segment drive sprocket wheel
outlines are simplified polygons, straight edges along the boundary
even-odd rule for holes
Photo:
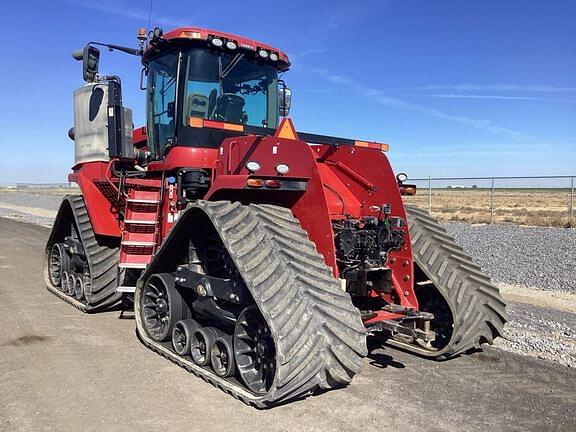
[[[169,274],[156,274],[149,278],[143,290],[143,294],[141,298],[141,308],[143,311],[143,322],[147,333],[156,341],[161,342],[168,340],[171,337],[174,326],[177,322],[188,316],[187,306],[179,292],[176,288],[173,276]]]
[[[55,243],[52,247],[49,256],[49,276],[50,280],[54,286],[58,287],[62,287],[62,282],[63,274],[65,270],[66,257],[66,253],[61,243]]]
[[[250,306],[242,311],[236,323],[234,334],[234,355],[239,374],[245,384],[250,390],[256,394],[264,394],[270,389],[276,372],[276,357],[273,339],[271,335],[268,327],[258,310],[255,306]]]

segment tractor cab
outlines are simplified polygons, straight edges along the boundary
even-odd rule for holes
[[[289,64],[287,56],[275,48],[247,39],[225,33],[196,28],[180,28],[165,34],[157,28],[149,34],[147,48],[143,53],[142,61],[147,75],[147,124],[148,146],[152,160],[160,159],[174,146],[217,148],[225,137],[235,135],[248,129],[277,129],[280,114],[286,115],[289,108],[289,91],[278,77],[279,73],[288,70]]]

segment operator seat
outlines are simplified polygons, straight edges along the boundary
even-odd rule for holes
[[[189,116],[193,117],[208,118],[209,106],[209,102],[208,97],[202,94],[197,93],[193,93],[188,95],[187,100],[187,107],[186,111]]]
[[[214,89],[210,91],[209,98],[208,109],[207,118],[209,119],[213,119],[216,106],[217,98],[217,91],[218,90]]]
[[[243,97],[230,93],[223,93],[217,100],[214,116],[217,119],[222,120],[227,122],[240,123],[244,120],[245,115],[243,111],[245,101]]]

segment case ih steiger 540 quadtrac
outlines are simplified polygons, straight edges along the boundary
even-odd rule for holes
[[[380,334],[384,343],[430,358],[445,359],[477,349],[502,333],[505,305],[498,290],[446,232],[424,211],[403,205],[401,193],[412,194],[416,187],[404,184],[405,175],[395,176],[385,155],[388,145],[298,132],[287,117],[292,93],[277,76],[290,68],[286,54],[268,45],[231,34],[197,28],[180,28],[165,34],[158,28],[148,34],[139,32],[140,50],[94,42],[72,55],[83,63],[85,85],[74,92],[74,128],[69,132],[75,143],[75,164],[68,180],[80,185],[81,194],[64,197],[46,248],[45,278],[50,291],[87,313],[133,303],[137,333],[146,346],[247,403],[261,408],[348,384],[361,369],[368,335]],[[133,130],[131,111],[122,106],[120,78],[98,75],[99,52],[95,44],[141,56],[146,78],[147,126]]]

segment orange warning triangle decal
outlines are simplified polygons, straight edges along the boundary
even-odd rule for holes
[[[286,117],[281,122],[274,136],[276,137],[294,140],[298,140],[299,139],[296,131],[291,119]]]

